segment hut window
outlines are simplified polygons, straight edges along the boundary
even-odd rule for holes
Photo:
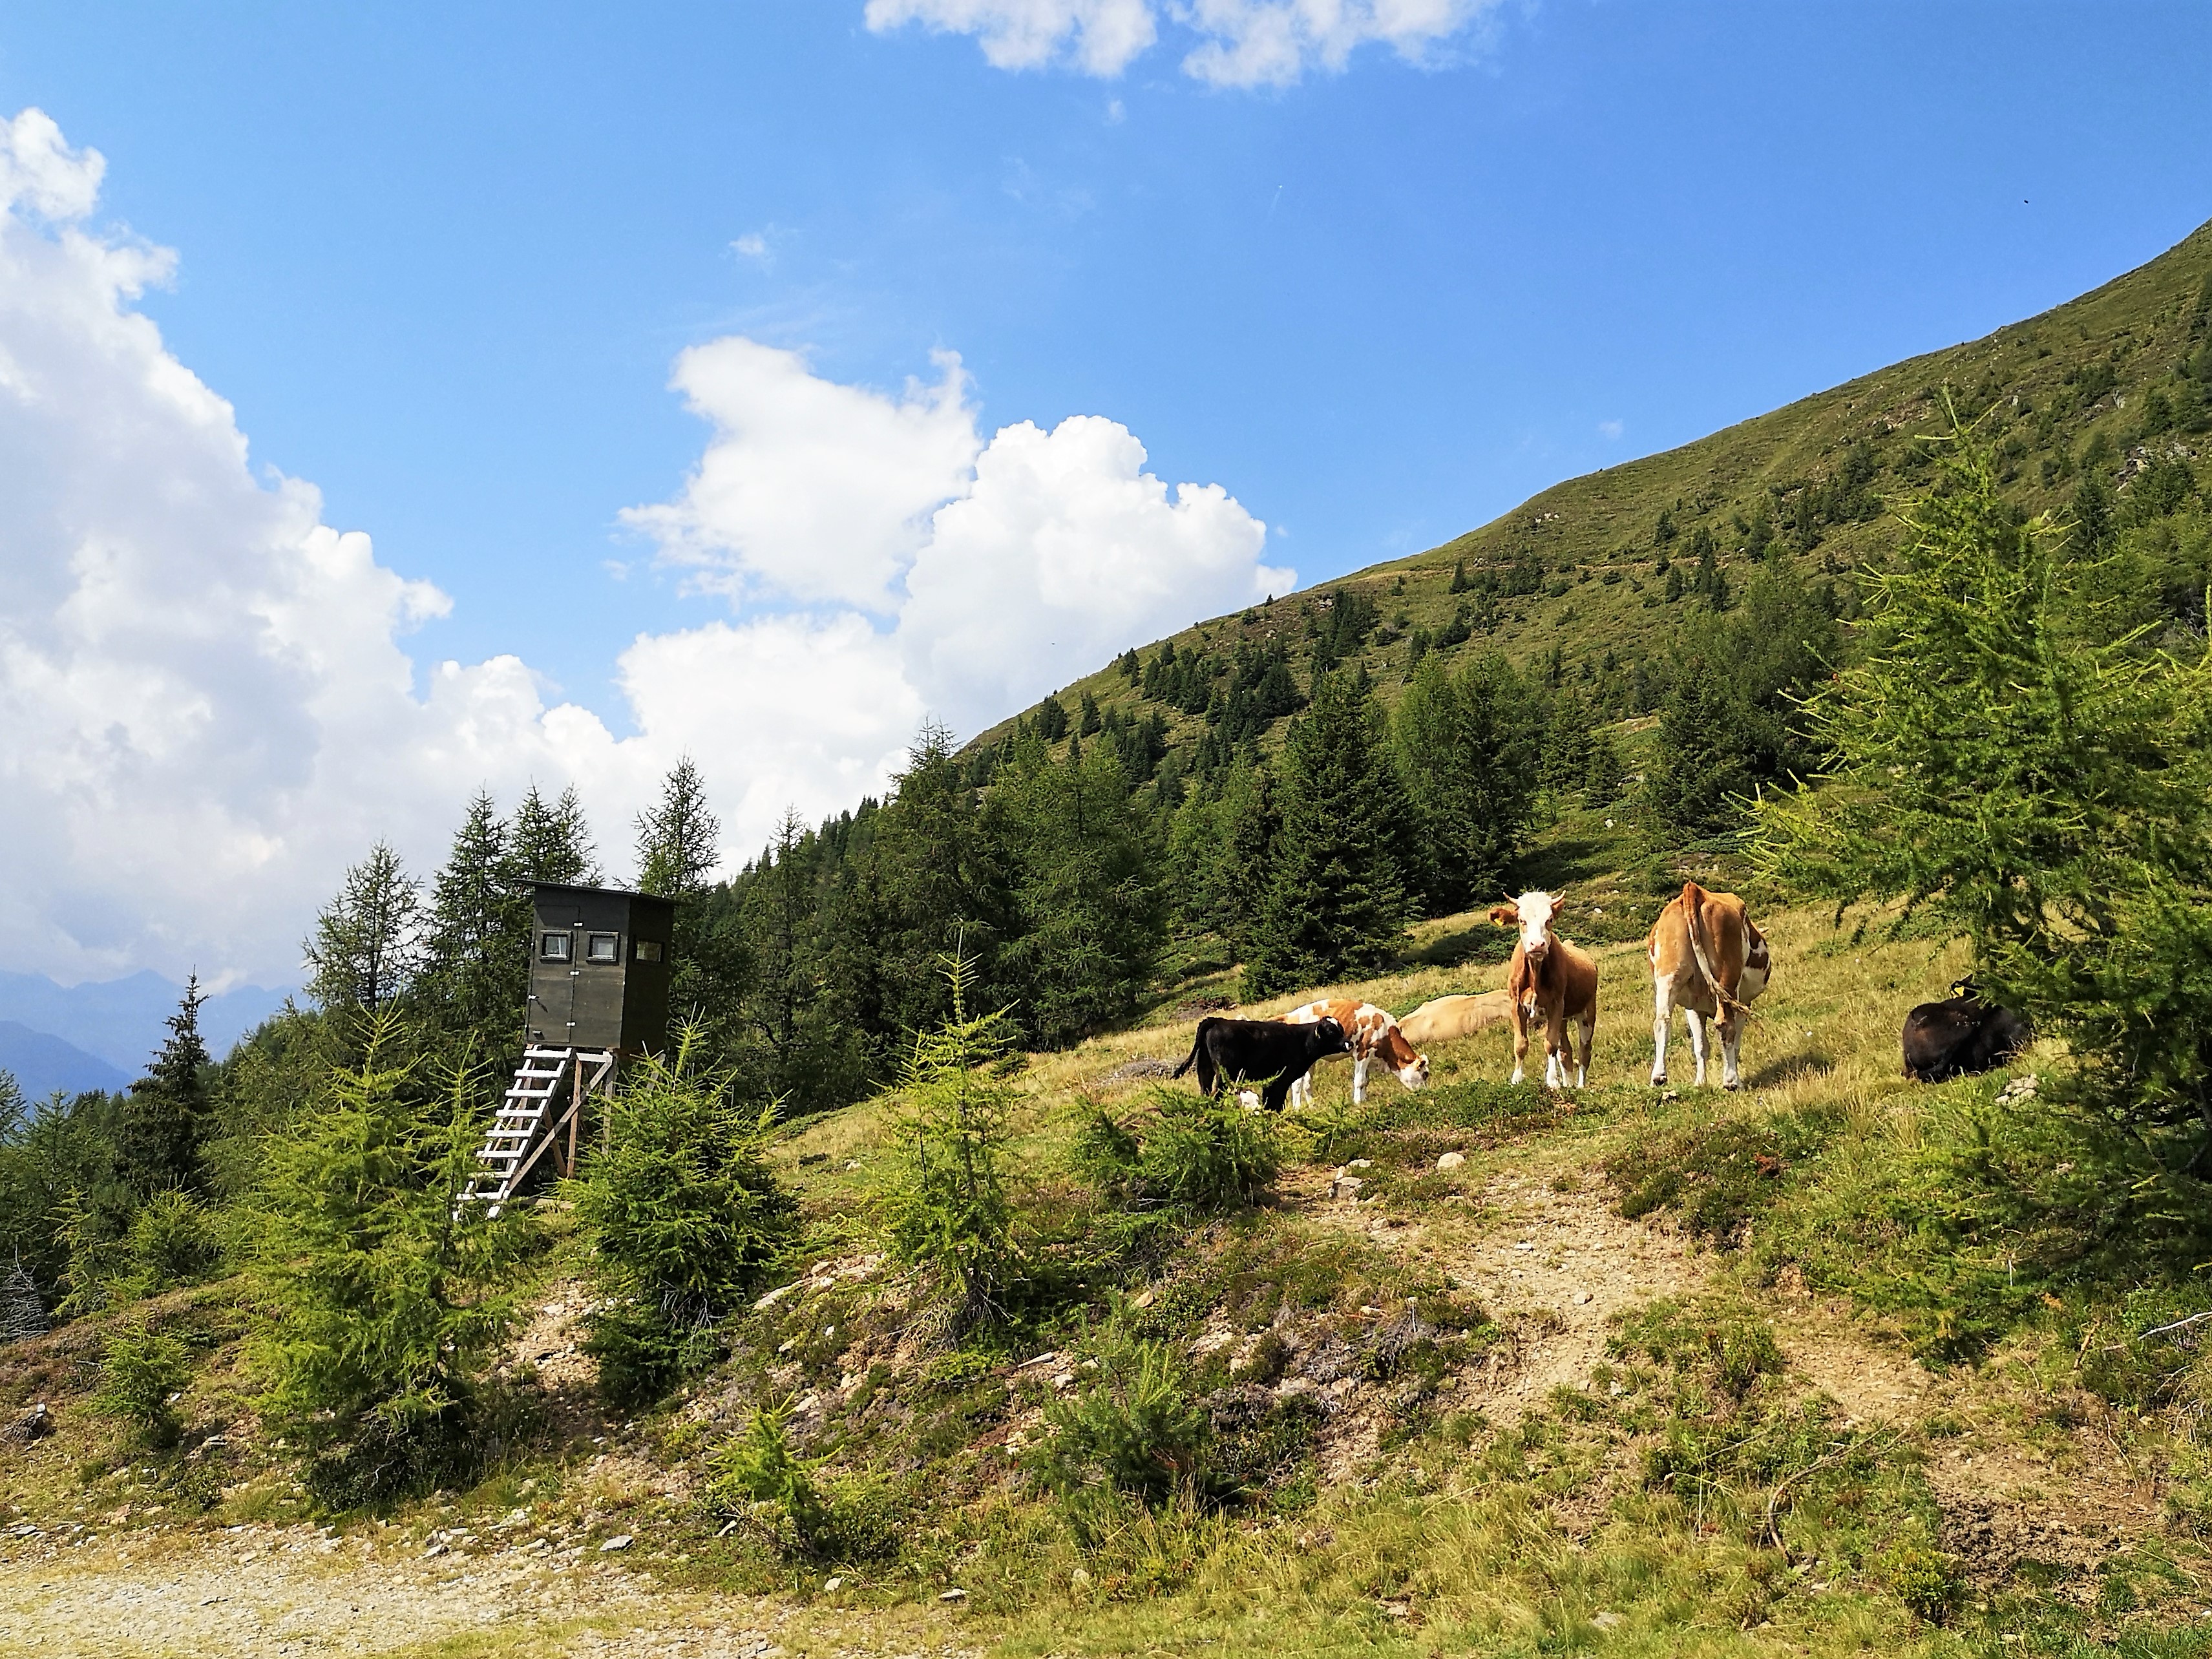
[[[634,953],[635,961],[644,963],[659,963],[664,959],[664,945],[661,941],[640,939],[635,942]]]
[[[586,962],[599,964],[612,964],[620,963],[619,936],[614,933],[592,933],[587,939]]]
[[[541,957],[546,961],[564,962],[571,958],[571,942],[569,935],[564,932],[547,931],[541,937]]]

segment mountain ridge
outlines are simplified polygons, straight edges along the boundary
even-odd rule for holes
[[[1848,605],[1850,574],[1888,550],[1891,506],[1925,481],[1925,439],[1947,434],[1953,410],[1996,449],[2007,490],[2029,512],[2062,508],[2085,476],[2102,476],[2119,495],[2172,450],[2185,460],[2204,451],[2212,418],[2212,221],[2162,253],[2085,294],[1976,338],[1887,364],[1682,445],[1559,482],[1486,523],[1427,550],[1373,564],[1243,612],[1205,619],[1132,650],[975,735],[969,748],[990,747],[1023,726],[1057,725],[1043,705],[1056,701],[1071,717],[1083,696],[1130,719],[1160,712],[1167,751],[1189,753],[1212,719],[1195,695],[1175,709],[1145,694],[1139,675],[1167,645],[1212,659],[1211,681],[1230,678],[1224,651],[1283,640],[1301,690],[1311,681],[1302,644],[1317,636],[1333,595],[1351,592],[1375,607],[1373,624],[1339,660],[1364,665],[1390,701],[1419,654],[1498,650],[1524,670],[1540,665],[1551,683],[1584,685],[1594,704],[1617,717],[1650,712],[1631,683],[1634,665],[1663,658],[1693,610],[1663,584],[1688,559],[1708,559],[1738,592],[1758,564],[1784,557],[1808,580],[1832,582]]]

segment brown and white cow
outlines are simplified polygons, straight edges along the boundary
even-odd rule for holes
[[[1518,927],[1520,934],[1508,967],[1507,984],[1514,1037],[1514,1083],[1522,1082],[1530,1024],[1540,1018],[1544,1025],[1547,1057],[1546,1087],[1566,1088],[1567,1061],[1575,1060],[1575,1087],[1585,1086],[1594,1038],[1599,973],[1594,959],[1556,934],[1552,925],[1561,908],[1562,897],[1539,890],[1524,893],[1510,904],[1492,908],[1492,921]],[[1576,1060],[1570,1024],[1579,1023],[1582,1029],[1581,1054]]]
[[[1771,969],[1768,944],[1749,918],[1743,901],[1735,895],[1707,892],[1692,880],[1663,910],[1650,933],[1648,947],[1654,978],[1654,1060],[1650,1079],[1655,1087],[1667,1082],[1666,1054],[1674,1007],[1683,1008],[1696,1063],[1696,1086],[1705,1086],[1706,1076],[1705,1020],[1715,1020],[1721,1039],[1723,1085],[1730,1091],[1740,1087],[1739,1050],[1750,1004],[1766,988]]]
[[[1399,1021],[1399,1030],[1408,1042],[1425,1050],[1444,1042],[1462,1039],[1506,1023],[1510,1016],[1511,1000],[1508,992],[1502,989],[1474,994],[1454,994],[1438,998],[1421,1006]]]
[[[1395,1072],[1407,1090],[1423,1088],[1429,1076],[1429,1063],[1425,1054],[1416,1053],[1402,1035],[1395,1020],[1388,1012],[1374,1005],[1346,999],[1319,1000],[1278,1017],[1285,1023],[1309,1024],[1333,1018],[1346,1033],[1353,1061],[1352,1099],[1355,1104],[1364,1103],[1364,1086],[1371,1061],[1379,1059]],[[1311,1078],[1310,1072],[1293,1084],[1290,1103],[1295,1109],[1311,1106]]]

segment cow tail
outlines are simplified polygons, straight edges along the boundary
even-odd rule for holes
[[[1194,1036],[1192,1051],[1170,1074],[1174,1078],[1180,1078],[1200,1060],[1204,1037],[1204,1023],[1202,1020]]]
[[[1722,982],[1702,933],[1702,891],[1694,882],[1686,882],[1681,897],[1687,937],[1693,957],[1724,1012],[1732,1009],[1748,1014],[1748,1007],[1728,991]]]

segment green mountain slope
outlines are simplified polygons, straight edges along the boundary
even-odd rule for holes
[[[1926,477],[1923,437],[1950,430],[1945,401],[1999,449],[2006,483],[2025,511],[2067,510],[2085,477],[2102,478],[2118,502],[2212,441],[2212,224],[2154,260],[2084,296],[1978,340],[1902,362],[1678,448],[1557,484],[1495,520],[1441,546],[1149,643],[1055,694],[1072,717],[1086,693],[1115,723],[1154,716],[1170,749],[1188,750],[1228,716],[1241,679],[1249,704],[1267,653],[1278,653],[1299,690],[1308,684],[1316,648],[1366,665],[1390,700],[1424,647],[1455,655],[1496,648],[1522,667],[1585,689],[1590,702],[1617,716],[1647,711],[1654,700],[1637,666],[1667,653],[1686,617],[1709,608],[1698,591],[1700,567],[1738,594],[1762,560],[1789,559],[1851,603],[1845,572],[1883,553],[1895,536],[1887,507]],[[1051,732],[1058,721],[1039,704],[1019,717]],[[1011,719],[975,739],[987,746],[1011,732]]]

